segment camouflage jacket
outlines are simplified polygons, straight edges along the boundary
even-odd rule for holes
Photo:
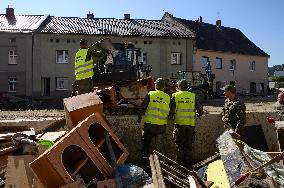
[[[224,108],[223,106],[222,113],[222,119],[225,125],[226,125],[234,129],[242,127],[246,122],[246,108],[245,104],[236,98],[233,100],[232,101],[227,98],[225,101]]]

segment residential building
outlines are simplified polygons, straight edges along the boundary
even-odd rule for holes
[[[31,96],[33,88],[32,87],[32,66],[33,62],[32,59],[33,37],[33,33],[44,20],[47,16],[42,15],[22,16],[18,15],[14,15],[14,9],[9,7],[8,7],[5,14],[0,14],[0,55],[1,59],[0,64],[0,92],[7,92],[14,95],[25,96]]]
[[[200,71],[205,73],[205,67],[208,61],[210,63],[212,72],[215,76],[214,83],[214,91],[217,93],[221,93],[220,88],[227,84],[235,85],[239,93],[261,94],[267,91],[268,77],[267,73],[268,69],[268,63],[269,55],[258,47],[243,34],[240,30],[233,28],[225,27],[221,25],[221,20],[216,20],[216,25],[202,22],[202,17],[195,21],[177,18],[168,13],[165,13],[162,20],[166,20],[169,22],[181,24],[194,32],[196,36],[194,51],[194,57],[192,69],[194,71]]]
[[[284,77],[284,71],[275,71],[273,76],[276,77]]]
[[[87,18],[61,17],[50,17],[48,21],[42,26],[34,36],[33,71],[33,88],[34,96],[41,97],[62,97],[70,94],[74,78],[74,60],[75,54],[79,48],[79,42],[81,38],[85,38],[89,41],[89,45],[103,38],[108,37],[115,43],[131,43],[141,50],[143,57],[143,63],[153,66],[150,75],[154,77],[162,77],[169,78],[176,75],[179,70],[186,70],[192,65],[193,47],[194,36],[193,32],[185,27],[180,27],[162,20],[130,19],[130,15],[126,14],[124,19],[102,18],[94,18],[93,14],[88,14]]]

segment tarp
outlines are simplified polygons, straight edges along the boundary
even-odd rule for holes
[[[253,161],[255,162],[257,166],[259,166],[264,163],[272,159],[272,157],[268,154],[262,151],[255,149],[252,148],[245,144],[244,148],[243,153]],[[276,163],[264,167],[264,169],[265,173],[269,176],[283,188],[284,188],[284,167]]]

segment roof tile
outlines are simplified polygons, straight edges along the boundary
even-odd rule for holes
[[[270,56],[262,50],[251,41],[239,30],[234,28],[224,27],[223,26],[219,27],[215,25],[202,22],[194,21],[179,18],[175,18],[184,24],[196,34],[196,44],[198,49],[228,52],[244,54],[264,56]]]
[[[40,30],[41,33],[53,33],[66,34],[70,33],[77,34],[88,34],[93,35],[97,34],[108,35],[133,36],[152,37],[162,37],[166,36],[169,37],[186,38],[190,38],[194,37],[194,33],[188,30],[181,27],[173,26],[165,21],[161,20],[153,20],[133,19],[129,20],[109,18],[101,18],[89,19],[85,18],[63,17],[52,17],[49,23]]]

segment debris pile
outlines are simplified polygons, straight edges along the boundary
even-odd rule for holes
[[[0,187],[19,187],[51,188],[58,187],[64,188],[91,187],[102,187],[106,188],[117,187],[143,187],[147,188],[174,187],[187,188],[202,187],[217,187],[221,188],[232,187],[284,187],[284,172],[283,164],[275,162],[283,160],[284,152],[269,153],[253,149],[226,130],[216,141],[219,152],[203,161],[198,162],[189,169],[182,166],[158,151],[154,151],[149,158],[150,170],[143,166],[143,168],[127,162],[129,152],[113,131],[103,112],[103,103],[97,93],[93,92],[64,99],[65,121],[62,125],[62,119],[41,127],[37,126],[33,128],[28,124],[24,127],[0,127],[3,134],[0,134]],[[283,148],[282,139],[282,123],[277,131],[279,136],[280,148]]]

